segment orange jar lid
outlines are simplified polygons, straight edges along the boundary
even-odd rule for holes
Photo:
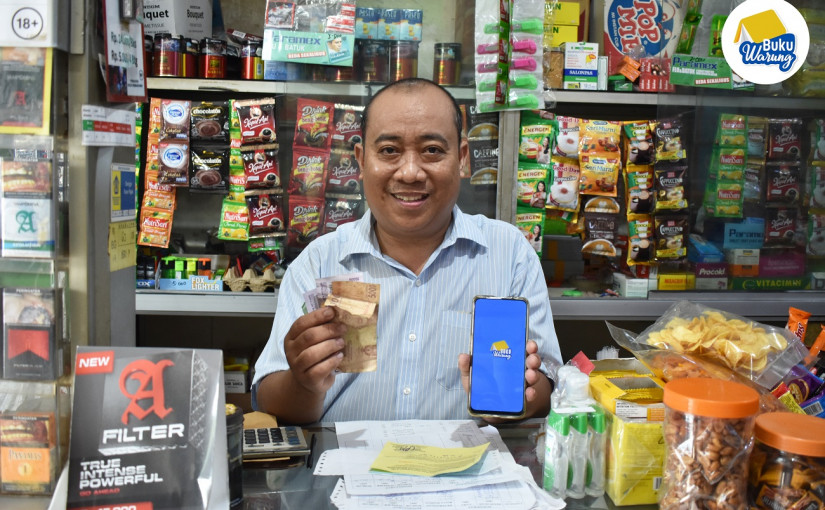
[[[664,388],[663,402],[668,407],[688,414],[720,418],[742,418],[754,415],[759,409],[759,395],[757,391],[749,387],[739,383],[724,380],[707,378],[683,378],[669,381]]]
[[[786,412],[774,412],[758,416],[755,422],[754,431],[755,437],[765,444],[779,450],[795,454],[816,457],[825,457],[825,419],[812,416]]]

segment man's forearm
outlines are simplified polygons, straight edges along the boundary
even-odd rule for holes
[[[296,382],[290,370],[270,373],[259,384],[257,393],[258,409],[273,415],[281,422],[301,425],[319,421],[323,411],[324,394],[318,394],[310,392]]]

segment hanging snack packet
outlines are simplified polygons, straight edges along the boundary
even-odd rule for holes
[[[580,162],[581,176],[579,189],[581,194],[590,195],[610,196],[614,197],[617,196],[617,185],[620,169],[620,165],[617,154],[613,157],[603,157],[583,153],[580,157]]]
[[[334,231],[343,224],[352,222],[360,218],[363,214],[362,210],[363,201],[357,199],[343,198],[333,198],[327,197],[325,200],[324,213],[324,217],[321,229],[321,235]]]
[[[554,155],[567,158],[578,158],[579,144],[580,124],[581,120],[577,118],[560,116],[556,118],[558,128],[558,132],[555,145],[553,151]]]
[[[362,142],[361,118],[364,107],[339,104],[335,104],[334,109],[332,135],[332,144],[330,148],[353,151],[355,145]]]
[[[254,190],[246,192],[245,198],[249,212],[249,237],[258,237],[276,234],[285,232],[286,223],[284,214],[283,199],[282,195],[263,190]]]
[[[712,150],[710,175],[715,175],[718,179],[740,181],[743,179],[746,162],[746,152],[745,148],[739,147],[715,146]]]
[[[747,153],[749,157],[764,158],[766,151],[767,129],[767,119],[763,117],[748,116],[747,119]]]
[[[712,196],[713,210],[712,215],[718,218],[739,218],[743,217],[744,186],[742,182],[718,180],[709,180],[709,191]]]
[[[612,257],[618,256],[619,252],[616,246],[619,218],[620,206],[615,199],[604,197],[590,198],[585,205],[584,210],[585,241],[582,247],[582,253]]]
[[[168,248],[171,232],[173,216],[172,211],[152,208],[148,207],[141,208],[140,219],[140,230],[138,236],[138,245],[164,248]]]
[[[244,241],[248,240],[249,223],[249,212],[246,203],[242,202],[234,202],[224,199],[222,204],[221,215],[217,237],[219,239],[231,241]]]
[[[159,149],[158,159],[159,163],[158,174],[158,182],[162,184],[171,184],[177,186],[188,186],[189,158],[189,143],[185,140],[181,140],[171,139],[162,141],[158,145]]]
[[[578,211],[579,207],[579,183],[581,178],[581,174],[578,159],[566,158],[555,156],[551,159],[553,165],[550,177],[550,190],[547,205],[548,208],[574,212]]]
[[[142,202],[142,208],[153,208],[173,212],[176,205],[176,195],[174,192],[162,191],[154,189],[149,189],[144,192]]]
[[[225,101],[204,101],[193,103],[191,107],[190,126],[189,134],[192,141],[203,141],[223,143],[229,143],[229,104]]]
[[[794,246],[794,238],[797,226],[797,208],[786,208],[766,208],[764,244],[774,246]]]
[[[803,125],[801,119],[795,118],[791,119],[769,119],[768,124],[768,143],[767,160],[796,160],[800,159],[802,152],[802,145],[801,145]]]
[[[324,203],[323,198],[298,196],[291,196],[289,199],[289,222],[287,242],[287,246],[293,249],[302,249],[318,236],[320,228],[322,215],[322,208]]]
[[[748,138],[747,123],[747,116],[736,114],[720,114],[715,141],[716,145],[729,146],[746,147]]]
[[[521,206],[542,209],[547,205],[547,187],[550,171],[546,166],[537,164],[525,163],[520,163],[517,172],[517,206]]]
[[[549,165],[553,150],[552,144],[556,137],[556,127],[555,122],[551,119],[544,118],[532,111],[522,111],[521,116],[519,154],[519,161],[539,163]]]
[[[227,194],[229,185],[229,149],[212,146],[193,146],[191,152],[191,160],[189,172],[189,183],[190,191],[195,191]]]
[[[227,199],[233,202],[244,202],[244,194],[247,184],[247,180],[244,168],[243,160],[241,151],[236,148],[231,148],[229,160],[229,191]]]
[[[288,186],[288,192],[291,196],[295,194],[304,196],[321,197],[324,195],[324,189],[326,172],[326,168],[329,161],[329,155],[310,150],[294,147],[293,152],[293,164],[291,176]]]
[[[349,151],[337,150],[332,150],[330,154],[329,167],[327,173],[326,192],[327,196],[331,193],[358,196],[361,190],[361,181],[360,168],[353,153]]]
[[[517,206],[516,225],[539,256],[542,257],[543,247],[543,234],[542,230],[544,223],[545,215],[544,210],[539,210],[527,207]]]
[[[297,117],[293,142],[293,147],[306,147],[323,150],[328,150],[331,142],[330,133],[330,127],[333,117],[334,104],[326,102],[302,98],[297,98]]]
[[[799,203],[802,194],[801,171],[800,166],[798,162],[782,162],[772,161],[767,163],[766,168],[766,202],[773,203],[781,203],[789,205],[795,205]]]
[[[241,145],[268,144],[276,141],[275,106],[275,98],[263,98],[261,99],[239,100],[234,101],[233,106],[237,112],[241,139]]]
[[[620,123],[615,121],[591,120],[582,120],[581,125],[579,155],[599,155],[605,158],[615,158],[618,163],[621,135],[622,128]]]
[[[686,158],[686,151],[683,142],[682,131],[683,127],[681,118],[675,117],[673,118],[660,120],[656,122],[654,131],[655,151],[656,149],[655,157],[656,161],[679,161]]]
[[[688,202],[686,196],[685,176],[687,171],[687,167],[677,167],[667,170],[661,170],[655,169],[655,188],[656,194],[655,211],[674,211],[683,210],[688,207]]]
[[[655,223],[656,249],[655,255],[657,260],[674,259],[682,259],[687,256],[687,251],[689,231],[689,217],[685,216],[655,216]]]
[[[160,106],[161,116],[161,125],[159,135],[159,140],[176,139],[183,139],[185,140],[189,138],[189,124],[191,103],[187,100],[177,100],[163,99]]]
[[[643,166],[629,165],[625,169],[625,184],[627,203],[626,203],[628,214],[650,214],[654,211],[655,197],[655,174],[652,166],[647,165]]]
[[[280,173],[278,165],[278,152],[279,148],[278,144],[270,144],[266,145],[241,147],[240,152],[242,158],[244,174],[246,178],[245,189],[277,188],[280,187]]]
[[[654,258],[654,250],[656,246],[655,237],[655,228],[653,217],[648,215],[630,215],[628,218],[628,244],[627,263],[629,266],[640,265],[650,265]]]
[[[763,190],[763,178],[765,174],[765,161],[751,158],[749,158],[746,163],[744,174],[743,191],[743,198],[745,202],[756,203],[760,202],[763,197],[762,188]]]
[[[655,163],[655,151],[650,121],[627,121],[623,125],[626,143],[625,148],[626,164],[645,165],[649,165]]]
[[[792,307],[789,307],[789,318],[785,328],[791,332],[799,339],[804,342],[808,321],[812,313]]]
[[[809,257],[816,258],[821,258],[825,257],[825,213],[809,213],[807,227],[807,234],[806,253]]]
[[[809,203],[811,208],[825,209],[825,163],[817,162],[809,166],[809,188],[810,198]]]
[[[167,192],[171,193],[174,195],[176,187],[172,185],[168,184],[163,184],[158,181],[159,177],[159,172],[157,171],[147,170],[145,174],[145,191],[153,190]]]
[[[825,119],[815,119],[810,123],[809,128],[811,135],[811,147],[809,160],[820,162],[825,161]]]

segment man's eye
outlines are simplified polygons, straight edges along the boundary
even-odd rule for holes
[[[425,148],[425,153],[430,154],[441,154],[445,152],[441,147],[435,146],[430,146]]]
[[[395,147],[389,146],[385,146],[378,149],[379,154],[388,155],[392,155],[397,153],[397,151]]]

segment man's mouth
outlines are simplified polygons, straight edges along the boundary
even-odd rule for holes
[[[394,198],[403,202],[418,202],[423,200],[429,197],[429,194],[423,193],[390,193]]]

